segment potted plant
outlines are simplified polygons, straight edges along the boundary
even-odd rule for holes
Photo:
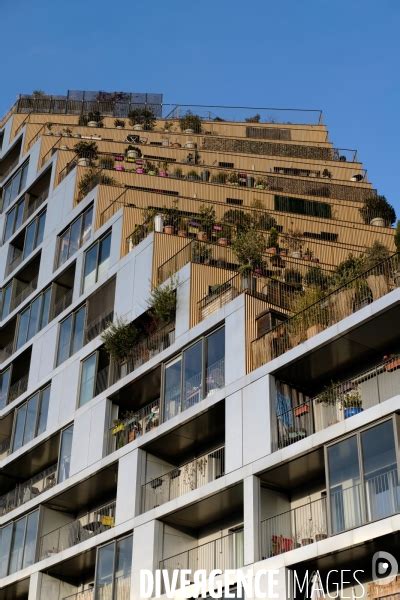
[[[52,131],[53,123],[49,122],[48,121],[45,125],[46,128],[44,134],[47,135],[52,135]]]
[[[129,144],[125,151],[125,159],[129,162],[136,162],[134,161],[142,156],[141,150],[133,145]]]
[[[267,242],[267,252],[270,254],[278,254],[279,252],[279,234],[276,228],[272,227],[269,233],[268,239]]]
[[[141,130],[150,131],[154,129],[156,119],[153,111],[148,108],[137,108],[129,112],[128,116],[130,123],[134,130]]]
[[[377,195],[365,199],[363,207],[360,209],[360,213],[363,219],[365,224],[383,227],[392,225],[396,219],[396,214],[393,207],[383,195]]]
[[[250,123],[259,123],[261,119],[260,113],[259,115],[258,113],[245,119],[245,122]]]
[[[265,245],[264,235],[258,231],[253,229],[248,229],[237,234],[236,238],[233,240],[232,245],[233,250],[239,262],[239,271],[242,275],[242,281],[243,289],[249,289],[255,292],[256,280],[252,275],[254,269],[262,266],[263,262],[262,257],[262,252]]]
[[[199,176],[197,172],[198,171],[193,170],[189,170],[187,174],[187,179],[190,181],[197,181],[199,180]]]
[[[200,117],[197,115],[187,112],[184,116],[179,119],[180,128],[184,133],[193,134],[201,133],[202,125]]]
[[[169,121],[165,121],[163,129],[167,132],[171,132],[171,131],[173,128],[173,123]]]
[[[266,189],[267,185],[265,179],[261,178],[257,178],[256,180],[255,187],[257,189]]]
[[[341,398],[341,405],[343,409],[344,413],[344,418],[346,419],[359,413],[363,411],[362,405],[361,392],[357,389],[355,389],[344,393]]]
[[[211,181],[212,183],[221,184],[225,184],[227,179],[227,174],[223,172],[220,172],[211,176]]]
[[[300,272],[296,269],[286,269],[284,274],[284,278],[285,282],[295,288],[300,289],[302,288],[302,284],[303,278]]]
[[[98,148],[96,142],[87,142],[83,141],[76,144],[73,149],[77,157],[77,161],[78,165],[83,166],[91,166],[98,157]]]
[[[84,174],[79,181],[78,186],[79,194],[81,198],[85,196],[95,187],[100,184],[107,185],[115,185],[116,183],[114,179],[106,175],[100,171],[93,169],[91,169]]]
[[[111,323],[105,331],[100,335],[106,351],[109,355],[120,367],[121,371],[125,370],[127,374],[127,360],[132,357],[134,348],[137,342],[139,332],[134,323],[127,323],[123,318],[117,318],[115,322]]]
[[[110,155],[103,155],[99,157],[99,159],[98,163],[100,167],[106,169],[110,169],[108,170],[114,169],[114,157]]]
[[[186,217],[180,217],[178,220],[178,230],[177,235],[180,237],[187,237],[188,233],[188,218]]]
[[[392,354],[388,356],[386,355],[382,358],[384,358],[385,363],[384,367],[386,372],[391,372],[398,369],[400,366],[400,356],[395,354]]]
[[[299,339],[303,339],[304,335],[308,340],[323,330],[329,321],[329,314],[325,306],[320,301],[325,297],[323,292],[319,287],[313,286],[306,288],[304,292],[295,296],[293,300],[291,309],[294,314],[292,321],[295,336],[299,336]]]
[[[302,254],[302,250],[304,243],[303,239],[303,235],[300,230],[290,230],[286,239],[286,241],[290,255],[294,258],[301,258]]]
[[[228,246],[230,242],[231,238],[231,228],[225,225],[222,225],[220,229],[217,233],[217,241],[218,245],[223,246]]]
[[[87,118],[87,126],[92,127],[103,127],[103,118],[99,111],[92,111],[94,112],[89,112]]]
[[[332,174],[331,171],[330,171],[326,168],[325,167],[322,173],[322,177],[325,178],[331,179],[332,178]]]
[[[213,206],[209,206],[202,204],[199,208],[198,218],[200,225],[200,230],[197,236],[199,240],[207,240],[210,236],[213,227],[215,223],[216,214]]]
[[[237,173],[236,172],[232,172],[228,175],[227,180],[227,182],[228,184],[238,186],[239,184],[239,177]]]
[[[159,163],[159,168],[158,172],[159,176],[163,177],[167,177],[168,175],[168,170],[167,172],[168,167],[168,163],[165,161],[163,161]]]
[[[192,245],[191,260],[195,263],[205,264],[209,264],[211,256],[211,248],[206,244],[199,242],[194,242]]]
[[[114,125],[117,129],[121,129],[125,128],[125,121],[120,119],[115,119],[114,121]]]
[[[151,176],[155,176],[159,174],[158,168],[154,163],[150,161],[146,161],[144,165],[144,170],[146,173],[147,174]]]
[[[150,312],[156,322],[165,325],[172,323],[175,319],[176,311],[176,281],[172,281],[168,283],[157,287],[153,289],[149,300]]]
[[[361,267],[363,271],[367,271],[366,276],[366,281],[372,293],[373,300],[377,300],[389,291],[389,283],[387,275],[384,274],[384,269],[379,269],[379,264],[384,262],[390,257],[390,253],[386,246],[385,246],[378,241],[375,241],[371,247],[367,249],[361,259]]]
[[[176,178],[181,179],[183,178],[183,172],[182,168],[178,167],[174,170],[173,176]]]

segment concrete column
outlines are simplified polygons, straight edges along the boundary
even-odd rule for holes
[[[141,449],[136,449],[128,454],[120,458],[118,466],[118,483],[116,503],[116,525],[121,524],[133,518],[140,513],[141,505],[141,494],[142,476],[144,472],[146,455]]]
[[[260,480],[255,476],[252,475],[244,479],[243,497],[244,505],[244,565],[250,565],[259,560],[259,542],[260,520]]]
[[[140,591],[140,572],[144,569],[154,571],[159,568],[159,563],[162,557],[162,546],[163,524],[157,520],[153,520],[135,528],[133,539],[132,568],[132,575],[130,600],[141,600]]]

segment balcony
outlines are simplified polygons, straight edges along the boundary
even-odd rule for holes
[[[329,496],[307,502],[289,510],[266,519],[261,522],[260,538],[262,560],[327,538],[332,536],[393,515],[398,513],[400,509],[400,489],[397,468],[385,472],[366,480],[364,485],[359,484],[332,490]]]
[[[243,529],[218,538],[207,543],[201,544],[183,552],[171,556],[160,561],[159,569],[166,569],[171,577],[174,570],[189,569],[193,575],[194,571],[203,569],[209,572],[215,569],[223,571],[233,569],[238,569],[242,567],[244,563],[243,546]]]
[[[17,485],[14,489],[0,497],[0,515],[4,515],[31,500],[51,488],[56,484],[57,463],[45,469],[28,480]]]
[[[399,254],[395,254],[329,294],[320,300],[252,342],[252,369],[257,368],[298,345],[365,306],[387,294],[400,285],[399,266]]]
[[[72,595],[64,596],[61,600],[94,600],[95,597],[102,600],[130,600],[131,577],[125,577],[121,576],[114,579],[114,583],[105,584],[98,588],[97,593],[94,588],[85,590]]]
[[[168,472],[153,479],[142,486],[142,512],[145,512],[181,496],[223,476],[225,469],[225,447],[220,447],[206,454],[201,455],[193,460],[173,469]]]
[[[97,535],[115,526],[115,501],[88,512],[79,518],[68,523],[42,536],[40,540],[39,553],[40,560],[60,552],[84,541],[91,539]]]
[[[109,431],[109,453],[122,447],[140,437],[146,433],[158,427],[160,423],[160,398],[136,411],[131,411],[129,416],[120,420],[116,421]]]
[[[336,383],[332,382],[316,395],[310,398],[301,390],[280,381],[276,381],[276,427],[273,431],[273,450],[278,450],[330,426],[349,418],[398,394],[400,383],[400,355],[394,355],[374,365],[363,371],[356,372],[354,376]]]

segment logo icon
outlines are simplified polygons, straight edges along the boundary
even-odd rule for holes
[[[382,585],[386,585],[395,580],[398,573],[398,563],[395,557],[390,553],[383,551],[379,551],[374,554],[372,560],[372,577],[375,584]]]

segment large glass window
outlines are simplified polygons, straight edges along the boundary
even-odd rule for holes
[[[9,314],[11,307],[12,287],[12,283],[9,284],[9,285],[2,290],[1,309],[1,319],[4,319]]]
[[[83,282],[83,291],[87,290],[104,277],[108,270],[109,262],[111,239],[111,233],[108,234],[96,241],[94,245],[85,253],[85,260]]]
[[[91,355],[82,362],[79,401],[79,406],[83,405],[93,398],[94,394],[95,386],[96,375],[97,353],[94,353]]]
[[[9,181],[5,185],[3,191],[3,204],[2,211],[6,210],[21,191],[25,188],[26,184],[27,175],[28,171],[29,161],[27,161],[20,167]]]
[[[164,372],[164,397],[163,410],[164,420],[171,418],[181,411],[186,409],[195,404],[205,397],[211,392],[224,386],[225,356],[225,337],[224,328],[222,327],[188,347],[177,357],[165,365]]]
[[[16,412],[15,424],[12,448],[14,451],[23,446],[45,430],[47,423],[47,417],[49,400],[50,386],[39,391],[30,398],[22,405],[18,409]]]
[[[40,245],[43,239],[44,229],[46,216],[46,212],[44,211],[34,219],[30,222],[26,229],[23,253],[23,259],[30,255],[35,248]]]
[[[30,339],[39,331],[47,325],[49,321],[49,317],[51,294],[51,287],[49,287],[31,302],[29,306],[20,313],[18,323],[18,331],[16,347],[18,349]]]
[[[275,195],[274,200],[274,207],[276,211],[280,211],[317,217],[328,218],[332,217],[331,205],[324,202],[320,202],[294,197],[290,197]]]
[[[359,526],[363,523],[386,517],[400,510],[400,491],[398,479],[393,420],[388,420],[358,433],[328,447],[327,451],[329,486],[329,495],[332,533],[336,533]]]
[[[56,269],[61,265],[69,258],[90,238],[92,226],[93,212],[93,206],[90,206],[78,217],[71,224],[63,233],[59,235],[58,251],[58,255],[56,263]]]
[[[130,581],[132,558],[132,543],[133,539],[131,535],[103,546],[98,549],[96,568],[95,600],[99,600],[103,598],[125,598],[129,597],[130,587]]]
[[[70,467],[71,451],[72,447],[73,429],[73,424],[67,428],[63,430],[61,436],[60,451],[58,469],[58,482],[61,482],[65,480],[69,477]]]
[[[86,315],[86,306],[84,305],[65,318],[60,324],[59,338],[58,342],[57,359],[57,365],[59,365],[83,346],[84,340],[84,331]]]
[[[6,215],[6,222],[3,242],[7,241],[22,224],[25,210],[25,201],[23,197]]]
[[[8,400],[8,396],[10,384],[12,366],[10,365],[7,369],[0,373],[0,410],[6,406]]]
[[[38,523],[39,511],[37,510],[8,525],[0,530],[0,575],[5,576],[33,564],[35,560],[38,528]]]

